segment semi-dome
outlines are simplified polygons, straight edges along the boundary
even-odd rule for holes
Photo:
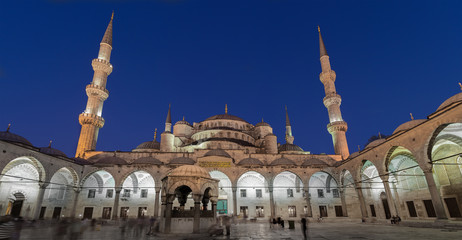
[[[160,150],[160,143],[155,140],[151,141],[144,142],[137,146],[135,150]]]
[[[438,107],[437,111],[444,108],[449,105],[455,102],[457,102],[462,101],[462,93],[459,93],[451,97],[445,101]]]
[[[289,159],[283,157],[278,159],[277,159],[270,163],[271,166],[288,165],[296,165],[295,162]]]
[[[25,145],[32,146],[33,146],[27,139],[23,137],[13,133],[7,130],[8,131],[1,131],[0,134],[0,140],[8,142],[20,143]]]
[[[317,158],[308,158],[310,159],[305,159],[303,163],[302,164],[303,167],[310,166],[324,166],[328,165],[328,164],[321,160]]]
[[[208,118],[204,121],[211,120],[230,120],[241,121],[246,123],[248,122],[239,117],[233,115],[227,114],[218,114],[220,115],[216,115]]]
[[[187,157],[177,157],[179,158],[172,159],[169,163],[169,164],[176,165],[194,165],[195,163],[196,162],[192,159]]]
[[[237,163],[237,165],[242,166],[261,166],[265,165],[259,160],[254,158],[246,158],[244,159],[243,159]]]
[[[156,158],[150,157],[142,157],[137,159],[132,163],[135,164],[141,164],[158,165],[163,165],[163,162],[162,162]]]
[[[51,147],[52,146],[47,146],[49,147],[43,147],[39,148],[39,152],[43,153],[48,155],[57,156],[67,157],[66,154],[59,150]]]
[[[286,152],[290,151],[303,152],[303,149],[298,146],[294,144],[284,143],[286,144],[284,144],[280,146],[279,145],[278,151],[281,152]]]
[[[214,149],[210,151],[206,153],[205,153],[204,157],[207,156],[218,156],[230,158],[232,157],[225,151],[220,149]]]
[[[128,163],[123,159],[115,156],[111,156],[109,157],[104,157],[98,160],[95,164],[100,165],[123,165]]]
[[[167,175],[170,177],[198,177],[211,178],[211,177],[207,170],[201,167],[194,165],[185,165],[174,169]]]
[[[398,132],[407,130],[412,128],[426,121],[425,119],[415,119],[417,120],[412,120],[404,123],[402,124],[397,128],[395,130],[393,133],[394,134]]]
[[[364,147],[366,148],[371,148],[376,146],[386,141],[386,139],[384,138],[379,138],[381,139],[377,139],[371,142]]]

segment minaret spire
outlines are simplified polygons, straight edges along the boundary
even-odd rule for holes
[[[318,26],[319,39],[320,51],[320,57],[325,56],[323,55],[327,55],[327,53],[324,42],[323,41],[320,29],[320,26]]]
[[[85,152],[88,151],[95,150],[99,131],[99,129],[103,127],[105,122],[102,116],[102,110],[104,101],[108,98],[109,93],[106,88],[107,78],[112,72],[113,66],[109,63],[112,49],[112,33],[113,13],[111,19],[104,35],[97,58],[92,60],[92,65],[94,72],[93,80],[90,84],[86,86],[86,92],[88,97],[87,106],[83,113],[79,115],[79,122],[82,126],[77,148],[76,153],[76,157],[83,157]]]
[[[287,106],[285,106],[286,122],[286,129],[285,138],[287,143],[292,144],[293,144],[294,140],[294,138],[292,134],[291,126],[288,113]]]
[[[172,123],[171,116],[171,104],[169,104],[169,107],[166,119],[165,126],[165,132],[171,132]]]
[[[113,26],[113,22],[114,12],[113,10],[111,17],[111,19],[108,25],[102,40],[101,43],[104,43],[110,45],[112,48],[112,44]]]
[[[319,26],[318,25],[319,39],[320,55],[320,59],[322,71],[320,75],[320,79],[324,86],[325,96],[323,102],[328,111],[329,119],[330,122],[327,126],[328,131],[332,136],[334,146],[335,154],[340,154],[345,160],[349,155],[349,151],[346,136],[346,132],[348,127],[346,122],[343,120],[340,109],[341,101],[341,96],[337,94],[335,86],[336,74],[331,68],[329,57],[326,50],[321,34]]]

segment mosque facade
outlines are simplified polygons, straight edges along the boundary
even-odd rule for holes
[[[346,137],[347,125],[340,112],[341,98],[335,87],[336,74],[331,68],[330,61],[319,28],[320,59],[321,67],[320,80],[325,90],[324,102],[330,121],[326,128],[333,141],[333,154],[311,154],[295,144],[287,108],[285,143],[279,143],[270,125],[264,121],[254,124],[228,113],[227,106],[223,114],[215,115],[197,123],[189,123],[183,119],[173,124],[169,105],[164,129],[158,142],[156,133],[153,140],[142,143],[131,151],[97,151],[96,147],[99,129],[105,125],[102,115],[103,102],[110,96],[105,84],[113,68],[111,62],[113,18],[112,17],[103,38],[97,58],[92,61],[94,76],[92,82],[85,87],[88,99],[85,111],[79,115],[79,122],[82,126],[75,157],[69,157],[53,147],[36,147],[25,138],[11,132],[9,128],[0,134],[0,170],[0,213],[32,219],[57,219],[65,217],[99,218],[108,220],[129,217],[156,216],[163,220],[162,229],[166,232],[183,230],[176,228],[182,219],[194,219],[194,223],[188,231],[198,232],[208,224],[205,219],[224,214],[252,220],[267,220],[274,217],[297,220],[303,217],[333,219],[362,219],[366,221],[386,220],[397,214],[404,220],[462,220],[462,92],[451,97],[425,119],[413,119],[400,125],[392,135],[370,142],[363,150],[350,154]]]

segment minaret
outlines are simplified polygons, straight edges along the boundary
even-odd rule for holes
[[[349,151],[345,133],[346,133],[347,129],[347,123],[343,121],[340,109],[341,101],[341,97],[336,91],[335,86],[336,74],[331,68],[329,57],[326,50],[321,34],[319,26],[318,27],[319,37],[320,55],[320,59],[322,70],[320,77],[321,82],[324,84],[325,94],[326,96],[324,97],[323,102],[328,111],[329,119],[330,122],[327,126],[328,131],[332,136],[334,146],[335,154],[340,154],[345,160],[349,155]]]
[[[287,109],[287,106],[285,106],[286,120],[286,128],[285,139],[288,144],[293,144],[294,140],[294,138],[292,134],[291,126]]]
[[[77,148],[76,153],[76,157],[83,157],[85,151],[91,150],[95,150],[99,129],[102,128],[105,122],[102,116],[102,110],[104,101],[108,98],[109,93],[106,88],[107,78],[111,73],[114,67],[109,63],[112,49],[113,18],[114,14],[113,12],[111,18],[100,45],[100,49],[97,58],[92,60],[92,65],[94,72],[93,80],[90,84],[86,86],[86,91],[88,98],[86,109],[83,113],[79,115],[79,122],[82,126]]]
[[[171,106],[169,103],[169,107],[166,119],[165,126],[165,130],[161,135],[160,150],[163,152],[173,152],[174,146],[174,141],[175,137],[171,130],[172,130],[171,113]]]

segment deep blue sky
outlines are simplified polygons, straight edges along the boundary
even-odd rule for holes
[[[163,129],[168,103],[172,104],[172,116],[175,123],[184,116],[188,122],[199,122],[210,116],[223,113],[225,102],[229,107],[229,113],[241,117],[254,124],[264,118],[273,128],[280,142],[284,142],[284,104],[288,106],[296,144],[313,153],[334,153],[331,138],[326,129],[328,121],[327,111],[321,102],[324,96],[323,87],[318,76],[320,72],[317,25],[321,27],[333,69],[337,72],[336,89],[343,99],[341,110],[349,126],[347,136],[351,152],[357,151],[357,145],[363,146],[369,137],[378,133],[391,134],[396,127],[410,119],[410,111],[417,118],[425,118],[445,100],[460,91],[457,83],[462,80],[462,1],[303,1],[274,0],[250,1],[189,1],[185,0],[167,1],[0,1],[0,60],[1,104],[0,127],[6,129],[7,123],[12,123],[11,131],[27,138],[36,146],[46,146],[51,138],[54,146],[70,156],[74,155],[80,129],[77,115],[84,110],[87,99],[84,87],[92,81],[91,60],[97,56],[99,45],[112,11],[115,10],[112,63],[115,67],[106,84],[110,94],[102,112],[107,124],[100,131],[97,150],[131,150],[144,141],[151,140],[154,128]]]

